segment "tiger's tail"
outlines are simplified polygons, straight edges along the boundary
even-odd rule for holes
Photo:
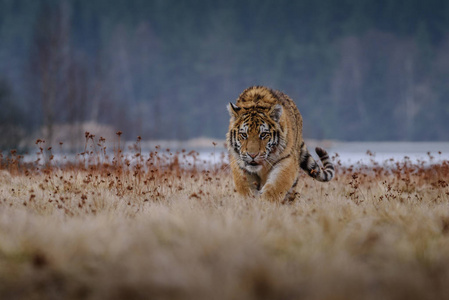
[[[305,171],[312,177],[319,181],[324,182],[330,181],[334,176],[335,171],[334,166],[331,161],[327,151],[317,146],[315,150],[318,155],[323,165],[323,168],[321,168],[311,155],[308,150],[304,142],[303,142],[301,146],[300,159],[300,167]]]

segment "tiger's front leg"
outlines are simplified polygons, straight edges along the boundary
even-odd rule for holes
[[[255,181],[251,178],[248,178],[249,174],[245,171],[241,169],[235,159],[235,158],[231,157],[230,160],[230,164],[233,175],[233,178],[235,186],[237,192],[242,195],[245,196],[257,195],[257,188],[255,184],[252,182]]]
[[[265,184],[261,190],[261,199],[264,200],[274,202],[279,202],[283,201],[286,196],[288,192],[293,186],[295,182],[299,172],[299,164],[291,157],[289,157],[284,159],[280,162],[269,172],[267,180]]]

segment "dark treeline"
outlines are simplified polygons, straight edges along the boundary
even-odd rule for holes
[[[223,138],[228,124],[227,103],[235,100],[243,89],[251,85],[265,85],[284,91],[296,101],[304,117],[305,137],[321,139],[362,140],[448,140],[449,131],[449,2],[444,0],[413,1],[409,0],[349,0],[327,1],[305,0],[291,1],[235,0],[219,1],[197,0],[186,1],[172,0],[97,0],[93,1],[77,0],[0,0],[0,148],[13,147],[40,134],[51,141],[54,130],[63,125],[79,126],[86,122],[110,125],[130,139],[140,135],[144,139],[185,139],[201,136]]]

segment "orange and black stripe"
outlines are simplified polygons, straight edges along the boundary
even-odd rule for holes
[[[304,142],[301,144],[300,163],[300,167],[305,171],[312,177],[319,181],[326,182],[331,180],[334,176],[335,170],[333,165],[328,154],[323,148],[317,147],[315,150],[319,157],[323,165],[323,168],[321,168],[311,155],[308,150]]]

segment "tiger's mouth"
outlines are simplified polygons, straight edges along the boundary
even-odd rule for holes
[[[247,165],[253,166],[257,166],[260,164],[255,161],[250,161],[252,162],[246,162]]]

